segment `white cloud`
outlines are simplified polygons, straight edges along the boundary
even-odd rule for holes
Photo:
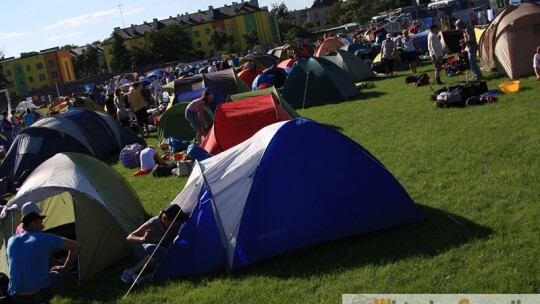
[[[45,41],[54,41],[61,40],[65,38],[74,37],[79,36],[83,34],[83,31],[79,31],[79,32],[68,33],[68,34],[54,36],[46,39]]]
[[[10,33],[0,33],[0,38],[3,39],[15,38],[16,37],[28,35],[31,33],[27,32],[12,32]]]
[[[59,21],[53,24],[44,26],[43,29],[51,29],[59,27],[75,27],[80,26],[86,24],[95,23],[99,23],[105,18],[120,15],[120,10],[121,9],[117,8],[109,10],[105,11],[98,11],[93,13],[80,15],[80,16],[70,18]],[[144,8],[132,8],[123,13],[122,11],[123,15],[129,15],[144,10]]]

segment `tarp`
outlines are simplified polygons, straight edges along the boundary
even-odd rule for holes
[[[329,103],[338,102],[348,99],[354,96],[359,92],[352,81],[342,69],[332,62],[324,58],[313,57],[306,60],[302,60],[293,68],[286,81],[282,92],[284,98],[295,108],[305,108],[310,106],[321,105]]]
[[[275,99],[273,94],[269,93],[268,94],[246,98],[238,101],[226,103],[219,105],[216,111],[214,119],[214,124],[202,143],[201,147],[211,154],[216,155],[240,143],[254,135],[258,131],[264,127],[279,121],[289,120],[293,117],[287,113]]]
[[[154,279],[205,273],[226,269],[232,270],[270,257],[325,241],[347,237],[419,221],[423,218],[419,209],[393,175],[367,150],[338,131],[307,119],[296,119],[273,124],[262,129],[249,139],[220,154],[197,163],[183,190],[172,202],[191,214],[154,273]],[[324,158],[333,160],[332,165],[324,167],[324,175],[334,178],[321,178],[321,167],[316,165],[321,162],[321,154],[312,151],[324,151]]]
[[[54,231],[65,231],[68,225],[70,235],[75,235],[77,240],[81,245],[78,258],[78,274],[81,282],[121,259],[133,254],[133,249],[126,240],[127,235],[136,229],[144,220],[145,212],[136,194],[131,187],[118,172],[105,163],[87,155],[76,153],[59,153],[41,164],[26,180],[15,197],[10,200],[2,211],[0,251],[0,272],[9,273],[6,252],[6,245],[20,221],[20,214],[8,210],[18,210],[28,201],[36,202],[46,216],[43,226]]]
[[[495,69],[511,78],[517,78],[535,73],[532,67],[532,57],[536,49],[540,42],[540,3],[523,2],[518,6],[513,5],[509,5],[495,17],[484,32],[480,39],[479,50],[479,55],[483,68],[490,71]]]

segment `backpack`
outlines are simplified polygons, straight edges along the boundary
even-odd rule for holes
[[[453,107],[463,107],[465,106],[465,102],[462,98],[461,92],[462,90],[460,86],[454,86],[456,87],[452,87],[446,92],[441,92],[437,97],[436,105],[438,108]]]
[[[144,147],[140,144],[136,143],[133,144],[127,145],[121,150],[119,158],[123,167],[128,168],[134,168],[140,166],[140,153]]]
[[[156,164],[153,169],[152,171],[152,175],[155,177],[163,177],[172,176],[173,174],[172,170],[177,168],[176,162],[173,162],[173,163],[166,165],[162,165]]]

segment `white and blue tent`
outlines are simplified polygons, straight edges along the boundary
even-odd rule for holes
[[[308,119],[299,118],[270,125],[262,129],[249,139],[217,155],[195,164],[193,171],[181,193],[172,202],[191,214],[187,222],[181,227],[175,240],[169,247],[167,253],[154,272],[154,279],[206,273],[222,269],[235,269],[272,256],[318,243],[419,221],[422,217],[419,209],[393,175],[370,153],[354,141],[337,131]]]

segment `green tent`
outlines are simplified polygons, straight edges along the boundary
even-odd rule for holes
[[[341,49],[336,50],[338,51],[332,52],[322,57],[331,61],[346,72],[353,82],[357,82],[361,81],[375,77],[375,74],[371,70],[368,64],[360,58],[349,52]]]
[[[188,122],[185,117],[185,110],[189,102],[181,102],[172,106],[162,114],[157,124],[158,142],[161,143],[165,139],[169,137],[174,137],[175,139],[191,141],[195,137],[196,133]],[[210,123],[213,122],[213,111],[207,107],[205,109],[207,121]]]
[[[311,57],[309,59],[300,61],[292,70],[284,85],[282,93],[285,100],[295,108],[303,108],[335,102],[339,102],[350,98],[354,96],[359,92],[352,81],[342,69],[332,62],[324,58]]]
[[[78,268],[79,282],[84,280],[119,260],[133,254],[133,248],[126,240],[127,235],[139,227],[145,218],[146,214],[135,192],[120,174],[107,164],[93,157],[77,153],[59,153],[37,167],[28,177],[16,195],[7,203],[0,216],[1,220],[0,225],[1,236],[0,245],[0,272],[9,273],[6,251],[7,240],[14,234],[20,220],[20,215],[17,211],[27,202],[33,201],[41,208],[46,216],[44,223],[47,232],[52,232],[78,241],[81,246],[78,258]]]
[[[302,116],[296,112],[290,104],[286,102],[286,101],[276,89],[272,85],[272,87],[260,90],[236,94],[228,96],[228,101],[235,101],[245,99],[251,97],[264,95],[269,93],[273,94],[275,98],[285,110],[289,114],[294,118],[299,118]]]

